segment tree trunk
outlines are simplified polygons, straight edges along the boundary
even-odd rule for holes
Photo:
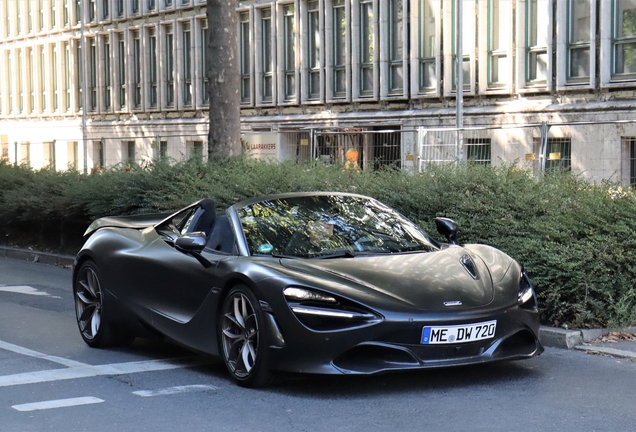
[[[238,46],[238,16],[235,9],[236,2],[228,0],[208,0],[207,4],[208,32],[208,39],[204,42],[206,46],[206,72],[209,84],[208,90],[210,98],[208,146],[208,155],[211,160],[226,157],[239,155],[242,150],[240,139],[240,94],[239,90],[240,78]]]

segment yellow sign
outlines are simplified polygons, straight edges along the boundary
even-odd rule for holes
[[[560,160],[561,158],[561,153],[559,152],[552,152],[554,153],[549,153],[549,155],[548,160]]]
[[[414,161],[415,159],[415,155],[413,154],[406,154],[405,159],[407,161]]]
[[[307,139],[300,139],[300,145],[303,146],[308,146],[309,144],[309,140]]]
[[[534,160],[535,160],[535,154],[533,153],[526,153],[525,156],[525,160],[529,161]]]

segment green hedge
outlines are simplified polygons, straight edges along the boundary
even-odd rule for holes
[[[479,242],[495,246],[510,254],[526,267],[539,293],[544,323],[569,327],[623,326],[636,324],[636,201],[631,190],[624,190],[610,183],[593,185],[571,174],[555,173],[538,178],[531,173],[509,165],[491,168],[477,165],[437,166],[415,175],[401,170],[388,169],[376,172],[350,172],[334,166],[285,164],[273,164],[246,159],[235,159],[208,164],[192,162],[178,163],[159,162],[130,170],[112,169],[96,175],[82,175],[72,172],[60,173],[48,170],[34,171],[0,162],[0,225],[6,239],[30,232],[42,240],[44,232],[58,234],[59,229],[74,223],[84,228],[93,218],[108,215],[172,211],[203,197],[214,197],[220,209],[243,198],[280,192],[322,190],[354,192],[372,196],[394,207],[435,235],[432,219],[437,216],[453,217],[460,225],[459,240],[463,243]],[[70,243],[80,245],[81,237],[77,233]]]

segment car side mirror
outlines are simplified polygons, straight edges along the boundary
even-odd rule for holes
[[[435,223],[439,234],[440,234],[446,237],[448,241],[448,243],[456,245],[458,244],[457,239],[457,225],[455,221],[449,218],[437,217],[435,219]]]
[[[176,239],[175,243],[175,247],[180,250],[187,253],[200,253],[204,248],[206,244],[207,240],[206,234],[203,232],[192,232],[181,236]]]

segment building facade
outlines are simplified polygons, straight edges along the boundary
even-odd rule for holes
[[[432,161],[445,161],[460,157],[493,164],[516,161],[538,167],[563,166],[596,181],[608,177],[626,184],[636,183],[636,0],[250,0],[238,2],[242,121],[246,151],[257,156],[301,161],[318,158],[328,163],[344,162],[347,154],[358,154],[357,164],[363,169],[377,169],[389,164],[416,169]],[[0,156],[38,168],[45,166],[91,168],[130,162],[141,163],[163,155],[178,159],[206,153],[208,102],[205,87],[206,0],[0,0]],[[457,38],[461,33],[464,116],[463,146],[458,153],[455,143],[456,100]],[[458,26],[458,4],[462,7],[461,32]]]
[[[118,164],[142,163],[162,155],[178,159],[206,153],[208,105],[204,74],[205,54],[202,41],[207,30],[206,0],[0,0],[0,156],[37,168],[53,166],[57,169],[91,169]]]

